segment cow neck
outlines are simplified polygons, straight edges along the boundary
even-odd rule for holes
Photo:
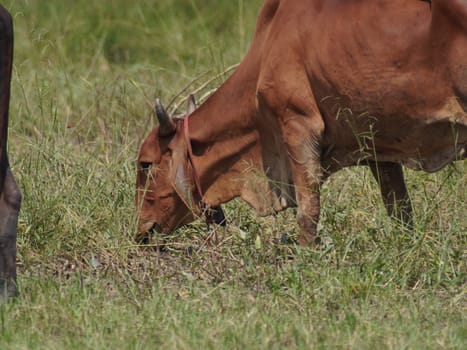
[[[226,144],[236,145],[236,139],[242,139],[243,148],[238,150],[243,156],[248,142],[255,144],[253,125],[253,119],[256,114],[255,94],[257,74],[252,65],[241,64],[235,73],[204,103],[184,120],[184,133],[191,165],[193,170],[193,175],[198,194],[204,203],[216,205],[241,194],[239,189],[233,189],[228,193],[220,191],[212,198],[210,189],[215,188],[220,189],[216,186],[218,178],[212,169],[219,169],[219,165],[225,161],[229,162],[229,166],[225,166],[224,169],[230,169],[234,165],[238,170],[241,166],[233,159],[232,154],[236,152],[234,148],[226,147]],[[192,149],[196,143],[196,149]]]

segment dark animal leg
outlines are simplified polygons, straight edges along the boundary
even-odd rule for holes
[[[11,297],[16,295],[16,241],[18,216],[21,204],[21,194],[15,181],[11,173],[10,169],[7,169],[5,180],[2,193],[0,197],[0,297],[7,296]]]
[[[388,162],[368,162],[373,175],[378,183],[380,188],[384,204],[387,210],[389,216],[395,217],[408,227],[413,228],[412,206],[404,180],[402,167],[400,164]]]
[[[7,10],[0,5],[0,297],[11,296],[16,296],[16,243],[18,215],[21,203],[21,194],[10,171],[6,148],[7,144],[8,126],[8,118],[11,82],[11,75],[13,51],[13,28],[12,19]]]

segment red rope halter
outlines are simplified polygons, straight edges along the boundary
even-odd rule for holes
[[[187,151],[188,161],[191,163],[194,180],[200,200],[200,209],[204,213],[208,226],[212,223],[220,224],[221,226],[225,226],[225,218],[222,210],[220,206],[212,207],[205,202],[204,194],[202,190],[200,178],[193,161],[194,157],[189,132],[189,114],[184,119],[183,124],[185,140],[187,145]]]
[[[198,194],[200,197],[202,205],[204,205],[204,195],[201,186],[200,179],[195,167],[193,160],[193,152],[189,134],[189,116],[184,117],[184,133],[185,139],[187,146],[188,159],[192,167],[194,179]]]

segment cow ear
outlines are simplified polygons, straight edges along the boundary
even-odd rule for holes
[[[194,183],[192,173],[192,169],[188,161],[186,144],[184,138],[181,134],[177,133],[171,142],[170,147],[172,150],[172,159],[170,171],[170,179],[175,190],[185,204],[190,210],[194,210],[195,206],[193,195]]]
[[[195,96],[192,94],[190,94],[188,100],[187,114],[189,115],[194,112],[194,111],[196,108],[196,103]]]

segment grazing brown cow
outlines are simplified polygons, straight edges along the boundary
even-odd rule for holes
[[[369,165],[381,188],[383,199],[389,213],[411,224],[411,205],[404,181],[401,164],[411,168],[434,172],[456,159],[465,158],[467,137],[467,0],[461,0],[361,0],[266,0],[260,13],[254,38],[248,53],[233,75],[203,104],[183,120],[169,118],[159,103],[157,109],[160,125],[151,132],[141,147],[138,162],[136,203],[140,212],[139,231],[143,233],[155,229],[166,233],[193,220],[203,206],[215,206],[240,196],[262,215],[273,213],[294,205],[298,205],[298,221],[301,229],[300,244],[307,245],[314,241],[320,210],[320,186],[326,177],[344,167],[361,164]]]
[[[0,271],[0,298],[7,296],[16,296],[16,234],[18,215],[21,203],[21,194],[17,186],[10,169],[7,152],[8,119],[13,49],[13,26],[11,17],[7,10],[0,5],[0,158]]]

